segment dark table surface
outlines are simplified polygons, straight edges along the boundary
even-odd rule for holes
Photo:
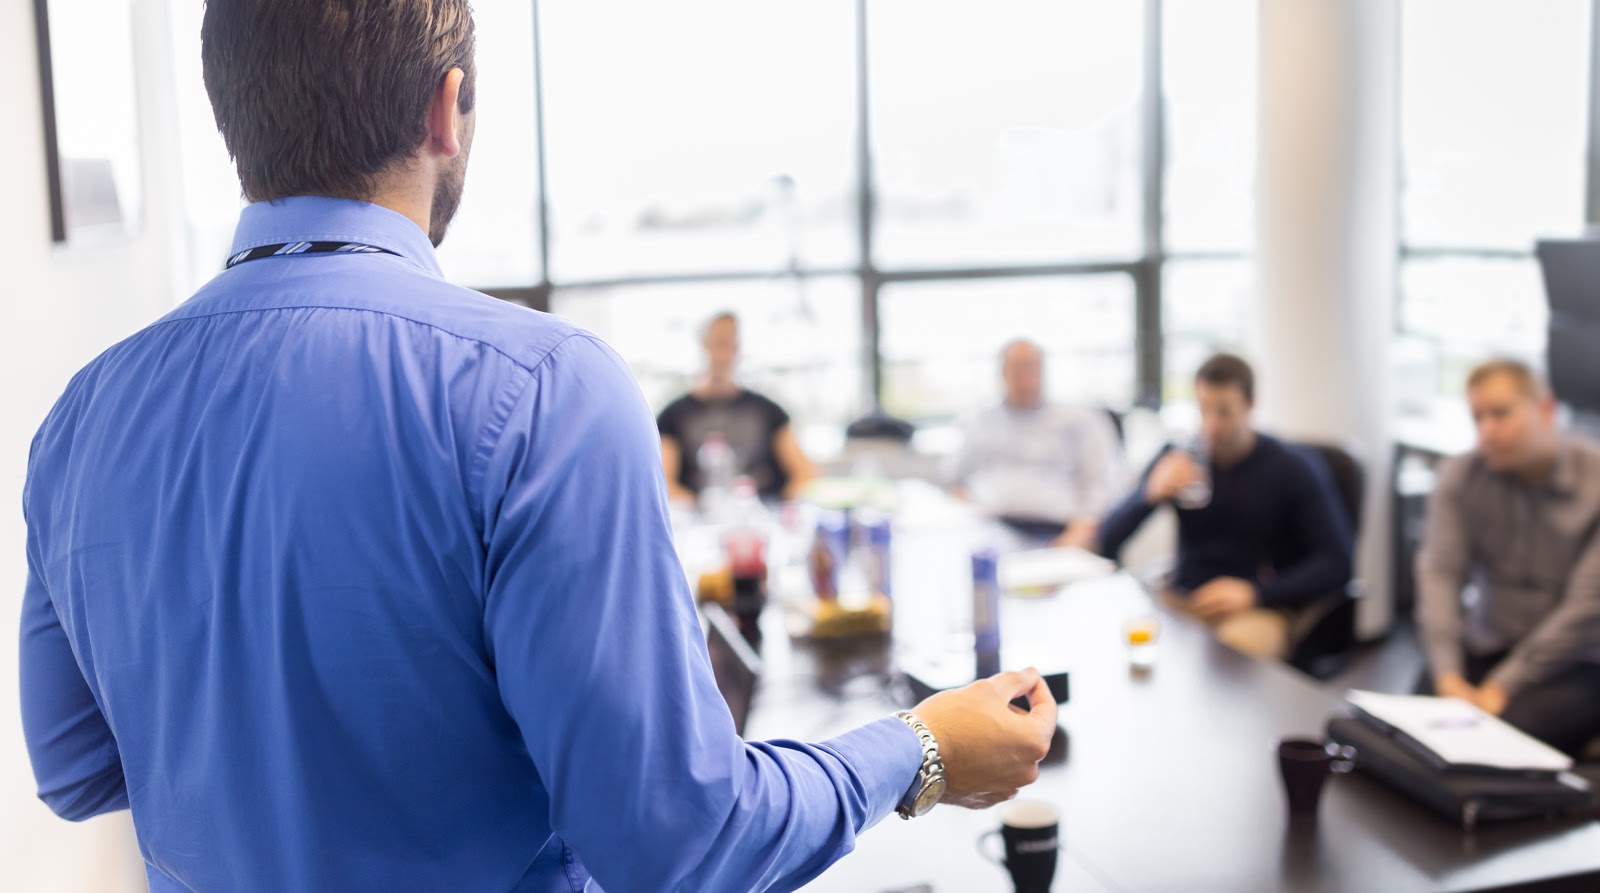
[[[1047,762],[1037,783],[1022,795],[1051,802],[1062,811],[1062,853],[1055,891],[1300,891],[1370,893],[1513,890],[1600,891],[1600,823],[1582,820],[1540,821],[1483,828],[1469,835],[1358,773],[1330,780],[1314,828],[1289,828],[1273,749],[1285,735],[1321,735],[1327,719],[1341,710],[1341,695],[1275,662],[1252,660],[1219,645],[1196,623],[1163,615],[1156,667],[1148,675],[1131,673],[1121,632],[1125,620],[1150,608],[1136,582],[1120,575],[1076,584],[1049,598],[1005,598],[1002,610],[1006,665],[1071,671],[1071,701],[1061,709],[1066,754]],[[807,645],[768,635],[764,678],[750,722],[750,737],[822,738],[906,705],[909,697],[894,670],[950,636],[933,594],[923,606],[899,602],[895,645],[871,641]],[[808,886],[811,891],[970,893],[1010,889],[1003,870],[980,856],[977,838],[998,826],[998,811],[974,812],[946,806],[912,822],[891,817],[861,837],[857,850]],[[905,573],[950,574],[937,560]]]

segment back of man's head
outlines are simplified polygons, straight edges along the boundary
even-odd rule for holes
[[[464,71],[458,102],[462,114],[471,111],[474,101],[474,28],[467,0],[207,0],[202,30],[204,78],[219,130],[236,164],[245,197],[254,202],[296,195],[316,195],[360,199],[371,199],[380,174],[415,153],[426,138],[425,114],[444,77],[454,67]]]

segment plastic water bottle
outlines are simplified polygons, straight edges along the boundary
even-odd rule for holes
[[[696,454],[701,483],[699,498],[701,509],[706,516],[714,521],[726,520],[730,491],[735,475],[737,458],[722,432],[711,432],[706,435]]]

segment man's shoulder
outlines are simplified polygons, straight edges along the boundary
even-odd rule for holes
[[[1263,433],[1257,433],[1258,449],[1285,484],[1300,489],[1308,487],[1320,488],[1324,482],[1332,485],[1333,471],[1316,444],[1291,442]]]
[[[1584,433],[1574,432],[1566,432],[1561,435],[1562,448],[1586,463],[1600,463],[1600,438]]]
[[[1449,493],[1468,486],[1469,482],[1488,471],[1477,452],[1473,450],[1445,458],[1436,466],[1434,490]]]
[[[559,344],[575,337],[597,340],[592,334],[566,319],[492,297],[446,281],[409,265],[402,259],[367,255],[353,260],[369,267],[360,274],[339,270],[328,276],[319,267],[321,259],[287,259],[276,263],[297,264],[271,279],[252,278],[266,268],[251,270],[253,263],[220,275],[190,299],[156,324],[229,312],[313,309],[342,310],[430,330],[443,337],[479,344],[529,369],[539,366]]]
[[[366,309],[433,329],[447,336],[481,344],[530,369],[536,368],[562,343],[575,338],[599,342],[591,333],[566,319],[489,296],[477,291],[423,275],[414,275],[400,278],[394,290],[372,302],[350,301],[355,309]]]
[[[705,404],[691,392],[685,392],[668,402],[657,416],[661,419],[670,419],[693,413],[703,408]]]
[[[761,392],[747,388],[743,388],[736,402],[749,406],[759,408],[762,412],[786,415],[782,407],[778,402]]]

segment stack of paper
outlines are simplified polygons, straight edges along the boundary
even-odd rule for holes
[[[998,571],[999,583],[1003,590],[1015,592],[1035,592],[1052,589],[1078,581],[1106,576],[1115,570],[1114,562],[1080,548],[1048,548],[1006,554],[1001,557]]]
[[[1395,695],[1353,690],[1347,693],[1347,701],[1372,719],[1406,736],[1436,757],[1438,762],[1447,768],[1476,768],[1509,771],[1559,772],[1569,770],[1574,763],[1567,756],[1467,702],[1453,698]]]

